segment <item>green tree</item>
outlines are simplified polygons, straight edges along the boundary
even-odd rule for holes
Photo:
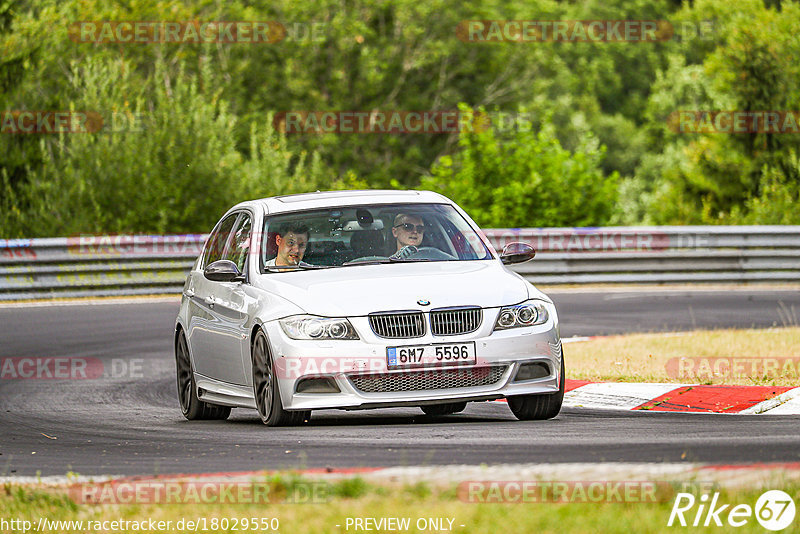
[[[795,59],[800,53],[800,42],[796,37],[800,29],[800,4],[785,3],[780,11],[767,8],[758,0],[750,0],[733,4],[703,1],[685,7],[679,15],[682,20],[714,20],[716,33],[696,48],[697,39],[683,43],[682,55],[671,56],[668,69],[656,77],[648,108],[652,152],[645,156],[636,174],[636,183],[626,188],[623,194],[629,214],[645,214],[643,220],[663,224],[712,223],[736,223],[742,220],[757,221],[749,216],[747,210],[756,206],[756,200],[779,185],[791,189],[798,179],[791,155],[800,149],[800,140],[797,135],[766,133],[712,134],[676,133],[668,130],[669,114],[681,110],[730,111],[800,110],[800,70]],[[637,208],[631,208],[636,202],[636,194],[641,205]],[[698,57],[698,48],[706,53]]]
[[[134,70],[122,60],[89,59],[72,65],[70,79],[81,98],[70,104],[72,109],[98,109],[112,101],[121,105],[104,116],[113,118],[97,133],[66,134],[39,141],[44,165],[30,170],[26,188],[21,191],[25,196],[24,208],[9,216],[6,232],[12,235],[66,235],[89,232],[133,232],[178,233],[206,231],[232,204],[248,198],[312,190],[322,186],[337,187],[336,180],[313,154],[295,154],[287,148],[285,138],[273,130],[269,120],[250,124],[250,149],[247,158],[236,150],[233,134],[237,121],[213,84],[209,83],[210,72],[204,68],[198,78],[179,74],[173,79],[159,60],[150,85],[141,87],[138,95],[128,93],[133,86]]]
[[[441,192],[463,206],[480,225],[488,227],[575,226],[601,225],[607,223],[613,211],[616,194],[617,173],[605,178],[600,168],[604,149],[592,135],[586,136],[582,145],[573,153],[562,147],[549,120],[545,118],[540,129],[523,129],[506,136],[490,128],[485,129],[477,128],[462,132],[459,139],[459,150],[454,156],[442,156],[433,167],[430,175],[423,178],[421,187]],[[460,110],[470,116],[474,111],[463,105]]]

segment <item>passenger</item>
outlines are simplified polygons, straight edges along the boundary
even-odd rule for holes
[[[309,227],[298,222],[281,225],[278,230],[275,238],[278,250],[276,258],[270,260],[265,263],[265,267],[298,265],[302,260],[306,250],[310,236]]]

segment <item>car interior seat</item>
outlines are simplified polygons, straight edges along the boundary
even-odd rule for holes
[[[371,256],[385,256],[385,245],[383,233],[379,230],[362,230],[354,232],[350,239],[350,247],[352,250],[355,258]]]
[[[263,246],[262,260],[267,261],[277,256],[278,249],[276,240],[277,232],[273,232],[266,233],[266,241]]]

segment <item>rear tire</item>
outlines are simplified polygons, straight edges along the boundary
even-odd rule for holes
[[[257,409],[263,423],[268,426],[294,426],[302,423],[310,417],[310,410],[292,411],[287,411],[283,409],[268,341],[264,332],[258,329],[252,347],[252,368],[254,395]]]
[[[175,346],[178,395],[182,413],[187,420],[224,420],[228,418],[231,411],[230,407],[211,404],[201,401],[197,396],[197,389],[189,355],[188,346],[185,335],[181,328]]]
[[[562,406],[565,389],[565,368],[563,352],[561,358],[560,387],[558,392],[551,394],[547,394],[512,396],[508,398],[508,405],[514,415],[520,420],[542,420],[551,419],[557,416]]]
[[[462,411],[466,408],[467,402],[457,402],[455,403],[440,404],[419,406],[425,414],[431,416],[442,416],[457,413]]]

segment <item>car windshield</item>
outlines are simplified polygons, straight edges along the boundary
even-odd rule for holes
[[[492,259],[492,255],[477,232],[450,204],[393,204],[389,205],[366,205],[337,207],[275,215],[265,219],[261,252],[261,271],[278,272],[288,270],[339,267],[368,264],[435,261],[463,261]]]

